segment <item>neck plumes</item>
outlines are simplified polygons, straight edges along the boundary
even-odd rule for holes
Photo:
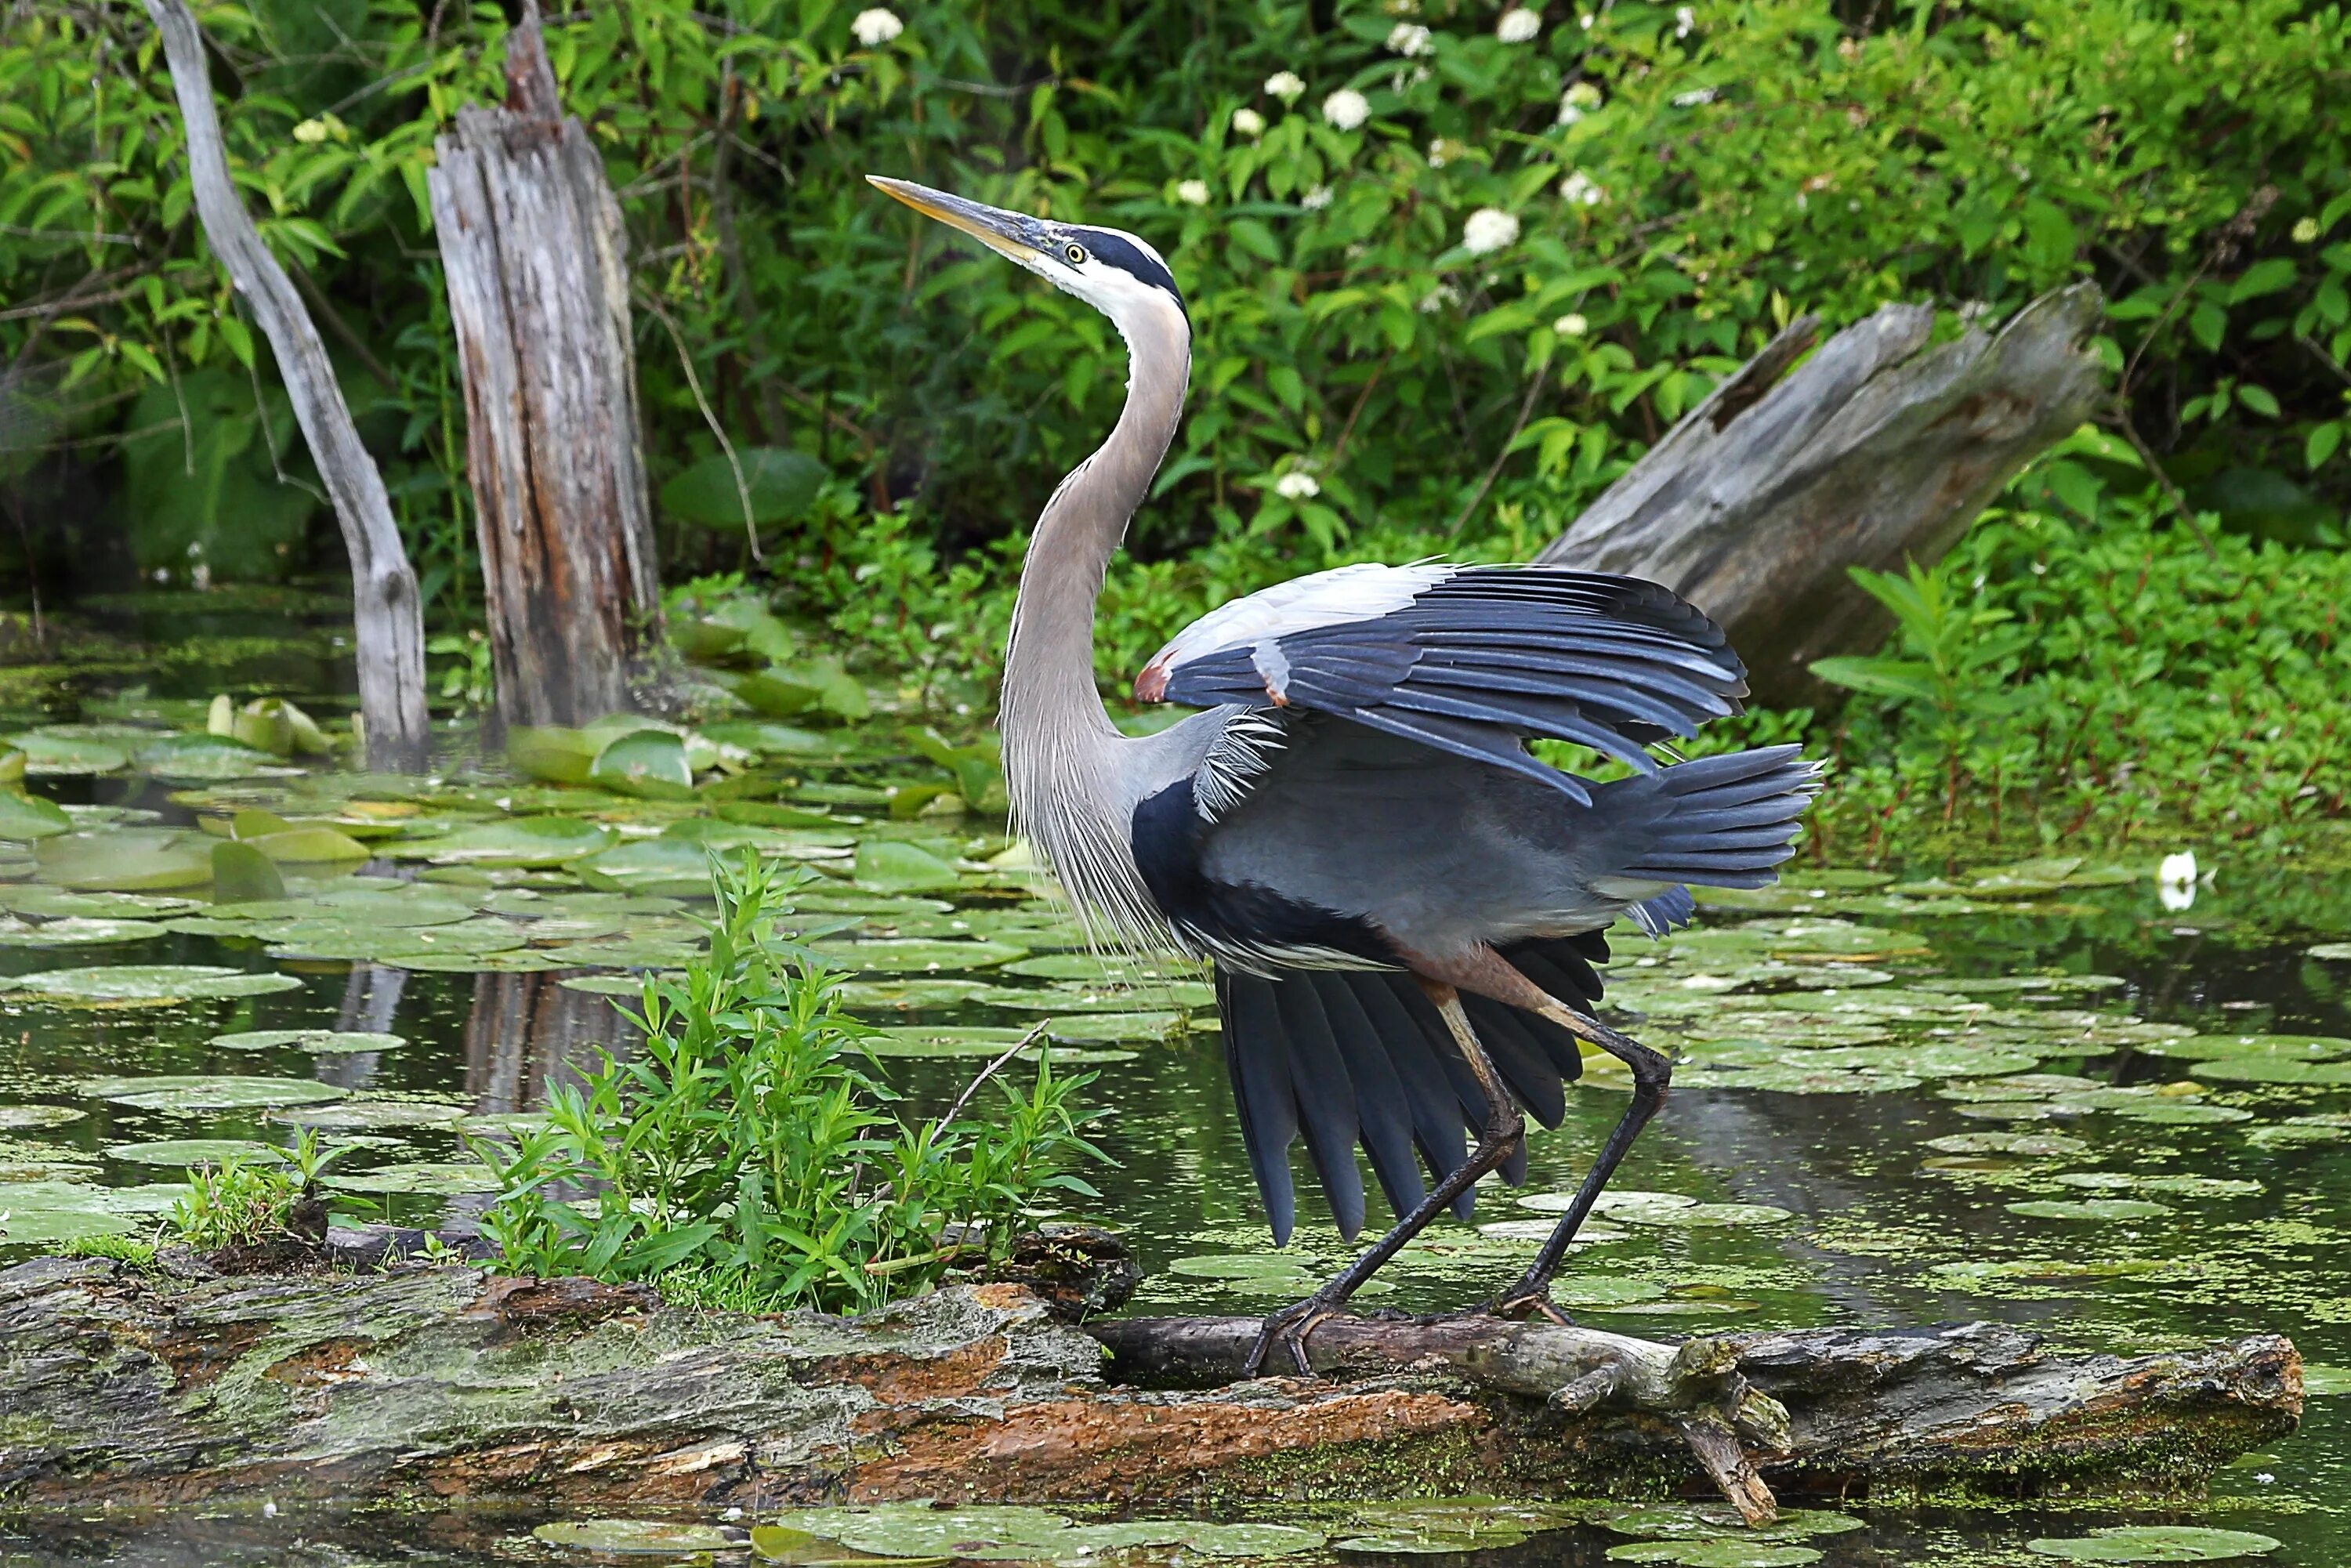
[[[1024,563],[1007,654],[999,717],[1007,786],[1017,831],[1027,837],[1074,899],[1091,932],[1132,944],[1153,942],[1161,927],[1133,862],[1130,821],[1134,805],[1118,766],[1124,739],[1112,723],[1094,683],[1092,646],[1095,606],[1108,565],[1165,455],[1181,413],[1189,361],[1189,331],[1181,310],[1170,303],[1136,305],[1116,319],[1131,354],[1129,392],[1122,415],[1107,441],[1061,484],[1038,522]]]

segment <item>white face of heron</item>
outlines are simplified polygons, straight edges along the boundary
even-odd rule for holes
[[[1122,231],[1077,225],[1054,226],[1054,250],[1050,256],[1031,249],[1020,260],[1029,269],[1102,311],[1123,330],[1150,313],[1172,311],[1182,317],[1183,306],[1168,267],[1156,250],[1142,238]]]

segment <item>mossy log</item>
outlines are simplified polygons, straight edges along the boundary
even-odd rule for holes
[[[1677,1490],[1743,1466],[1755,1485],[1885,1496],[1927,1490],[2176,1489],[2294,1427],[2302,1403],[2299,1357],[2278,1337],[2137,1359],[2049,1356],[2023,1333],[1985,1325],[1884,1333],[1823,1330],[1719,1336],[1672,1347],[1565,1327],[1482,1320],[1332,1320],[1311,1342],[1334,1377],[1260,1379],[1203,1388],[1123,1386],[1114,1375],[1189,1383],[1231,1375],[1255,1327],[1245,1319],[1132,1321],[1073,1327],[1016,1284],[963,1285],[860,1319],[725,1314],[671,1308],[646,1288],[506,1278],[463,1267],[170,1281],[105,1260],[44,1259],[0,1272],[0,1501],[162,1503],[237,1496],[396,1500],[514,1497],[584,1508],[914,1498],[1189,1507],[1262,1497],[1354,1499],[1496,1490],[1549,1496]]]

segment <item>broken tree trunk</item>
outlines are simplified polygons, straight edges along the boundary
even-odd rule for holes
[[[639,422],[622,218],[599,157],[580,120],[561,114],[534,5],[507,38],[506,106],[460,109],[454,130],[438,140],[428,187],[459,349],[468,421],[468,453],[500,719],[505,725],[578,725],[627,706],[631,668],[659,632],[658,584]]]
[[[2289,1342],[2273,1337],[2132,1360],[2044,1355],[2029,1334],[1984,1324],[1885,1333],[1821,1330],[1719,1336],[1673,1347],[1575,1329],[1474,1319],[1327,1322],[1311,1342],[1336,1379],[1266,1379],[1201,1389],[1117,1385],[1104,1376],[1180,1383],[1234,1377],[1256,1320],[1148,1320],[1070,1327],[1018,1285],[960,1286],[860,1319],[696,1312],[664,1306],[649,1288],[501,1278],[465,1267],[168,1282],[105,1260],[44,1259],[0,1273],[0,1502],[212,1502],[232,1495],[435,1500],[525,1496],[540,1505],[609,1507],[931,1498],[959,1501],[1106,1501],[1166,1511],[1260,1496],[1295,1500],[1458,1493],[1650,1495],[1729,1476],[1752,1513],[1770,1507],[1770,1487],[1890,1498],[1926,1490],[2175,1490],[2293,1428],[2301,1411],[2301,1364]]]
[[[353,583],[356,662],[368,765],[380,770],[421,771],[428,760],[429,733],[424,681],[424,644],[418,582],[407,558],[380,473],[360,441],[319,334],[294,287],[245,212],[231,178],[211,89],[202,34],[183,0],[146,0],[146,8],[159,32],[185,129],[194,203],[207,239],[269,340],[300,428],[332,502],[347,549]]]
[[[2078,284],[2035,299],[1995,335],[1972,327],[1959,340],[1927,348],[1935,313],[1925,306],[1892,304],[1838,333],[1792,373],[1788,368],[1814,343],[1817,320],[1802,317],[1699,404],[1542,553],[1544,562],[1649,578],[1673,588],[1724,625],[1748,662],[1759,697],[1781,706],[1813,699],[1823,690],[1808,665],[1831,653],[1870,651],[1887,625],[1883,611],[1847,577],[1853,565],[1887,570],[1938,558],[2023,464],[2088,418],[2100,391],[2100,367],[2090,348],[2104,305],[2095,286]]]

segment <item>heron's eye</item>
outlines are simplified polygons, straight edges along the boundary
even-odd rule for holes
[[[1088,253],[1081,245],[1072,242],[1065,246],[1064,256],[1069,264],[1074,267],[1081,266],[1088,260]]]

